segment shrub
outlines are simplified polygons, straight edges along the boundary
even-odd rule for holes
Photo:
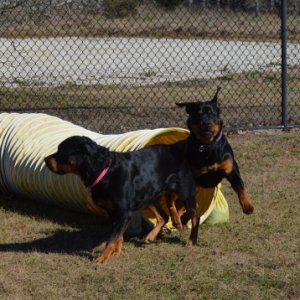
[[[155,0],[155,1],[157,4],[166,8],[174,8],[180,5],[185,1],[183,0]]]
[[[138,4],[138,0],[103,0],[103,5],[104,13],[107,17],[112,18],[123,18],[129,15],[132,15],[136,13]]]

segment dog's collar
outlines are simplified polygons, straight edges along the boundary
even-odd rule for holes
[[[222,130],[221,130],[218,135],[216,139],[216,140],[211,143],[207,144],[201,144],[198,148],[198,150],[200,153],[205,151],[206,148],[216,144],[220,141],[223,135],[223,134]]]
[[[112,160],[110,159],[108,167],[104,168],[100,173],[99,175],[95,180],[95,181],[88,187],[92,189],[93,188],[103,179],[109,170],[110,166],[111,166]]]

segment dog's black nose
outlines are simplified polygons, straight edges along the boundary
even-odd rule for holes
[[[203,120],[201,123],[202,127],[206,128],[210,128],[213,124],[214,123],[210,120]]]

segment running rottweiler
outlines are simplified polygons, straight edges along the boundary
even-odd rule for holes
[[[179,196],[185,201],[186,207],[191,216],[193,223],[196,228],[195,203],[195,187],[193,175],[184,154],[185,148],[185,142],[180,142],[170,145],[155,145],[131,152],[123,153],[117,153],[99,145],[88,137],[78,136],[72,136],[59,144],[57,152],[45,158],[45,162],[48,168],[55,173],[60,174],[72,173],[80,176],[86,187],[90,189],[91,195],[95,204],[107,210],[112,218],[113,230],[109,237],[104,251],[101,256],[97,258],[96,263],[102,263],[106,261],[113,255],[117,255],[122,252],[123,240],[123,235],[130,220],[132,212],[145,207],[153,213],[157,220],[157,224],[145,238],[146,242],[153,241],[167,221],[169,217],[161,208],[158,202],[161,197],[172,198]],[[190,233],[192,238],[196,234],[191,232],[198,229],[193,228]],[[188,244],[196,242],[192,240]]]
[[[253,206],[249,197],[245,190],[243,181],[240,175],[239,168],[234,156],[233,151],[225,135],[222,130],[223,125],[220,116],[220,109],[217,102],[220,86],[211,101],[197,102],[175,103],[180,107],[185,107],[186,111],[188,115],[187,124],[190,134],[186,142],[187,146],[186,154],[194,176],[196,186],[207,188],[212,188],[219,184],[223,178],[227,179],[238,196],[240,204],[244,213],[250,215],[253,211]]]

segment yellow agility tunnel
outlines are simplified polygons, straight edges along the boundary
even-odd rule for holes
[[[87,136],[97,143],[114,151],[130,151],[137,150],[150,145],[161,143],[173,143],[186,138],[189,134],[188,130],[180,128],[169,128],[147,129],[128,132],[120,134],[113,134],[105,135],[85,129],[56,117],[38,113],[26,113],[22,114],[14,113],[1,113],[0,118],[0,191],[14,194],[24,197],[33,199],[79,211],[83,211],[105,216],[105,212],[100,210],[92,201],[87,190],[78,176],[70,174],[61,176],[53,173],[47,169],[44,163],[44,158],[57,150],[59,143],[70,136],[77,135]],[[229,216],[227,203],[219,187],[211,189],[200,189],[197,195],[197,208],[201,215],[201,224],[205,221],[212,224],[226,222]]]

